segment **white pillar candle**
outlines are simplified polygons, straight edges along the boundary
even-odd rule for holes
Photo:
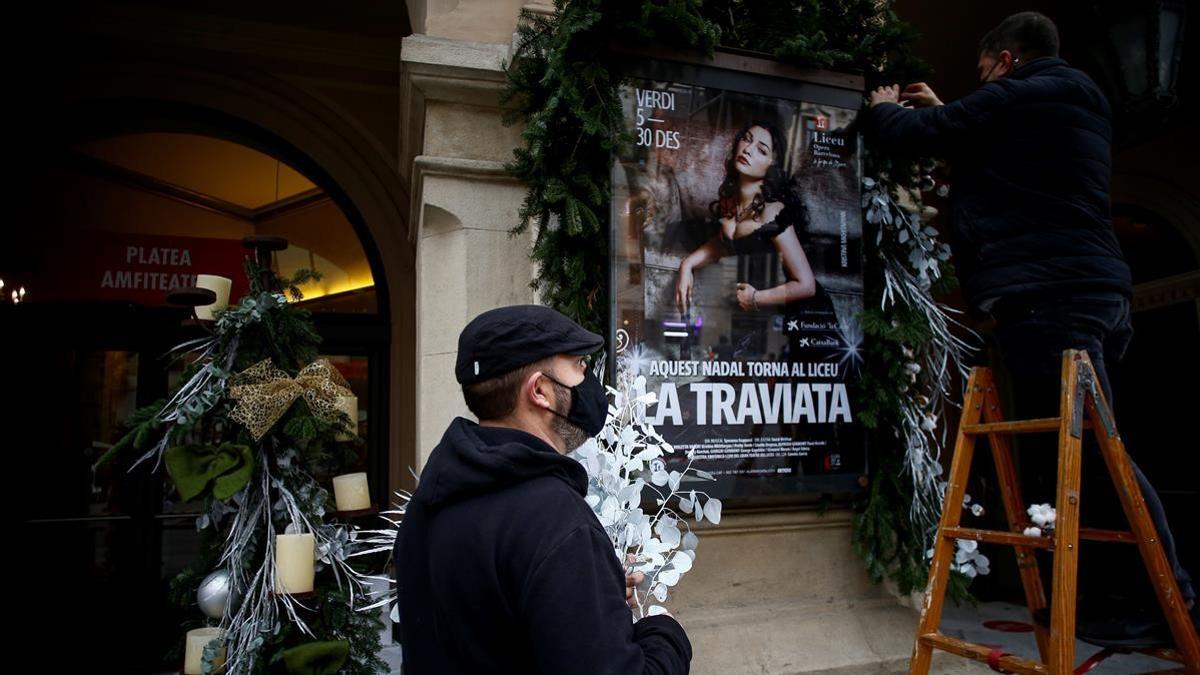
[[[275,553],[276,573],[275,592],[293,594],[310,593],[314,587],[314,576],[315,542],[314,535],[310,533],[301,534],[284,534],[276,536],[276,549]]]
[[[363,510],[371,508],[367,473],[353,473],[333,477],[333,484],[337,510],[342,512]]]
[[[183,675],[201,675],[204,648],[213,640],[222,637],[222,630],[215,627],[207,627],[190,630],[186,635],[186,645]],[[223,665],[225,660],[225,647],[221,646],[213,660],[214,673]]]
[[[357,438],[358,413],[358,400],[356,396],[352,395],[338,396],[337,403],[338,409],[350,418],[349,427],[340,431],[337,435],[337,440],[345,441]]]
[[[215,275],[197,274],[196,287],[213,291],[216,296],[215,302],[209,305],[195,307],[196,317],[201,320],[214,321],[214,313],[226,309],[228,305],[231,290],[232,280],[228,278]]]

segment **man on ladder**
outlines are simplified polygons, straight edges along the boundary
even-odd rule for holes
[[[966,299],[973,313],[991,315],[996,321],[996,343],[1012,378],[1016,419],[1057,416],[1063,353],[1067,349],[1087,350],[1106,400],[1113,401],[1107,367],[1121,357],[1132,334],[1130,319],[1131,276],[1112,229],[1110,195],[1111,167],[1111,111],[1103,93],[1086,74],[1058,58],[1059,38],[1055,23],[1039,13],[1025,12],[1010,16],[983,38],[979,51],[979,89],[945,106],[925,83],[877,88],[871,94],[866,133],[877,145],[919,155],[948,157],[953,167],[951,243]],[[1155,610],[1112,618],[1084,617],[1077,634],[1102,643],[1139,642],[1166,632]],[[1177,559],[1172,535],[1158,495],[1135,464],[1133,469],[1185,602],[1196,622],[1195,590]],[[1041,482],[1053,493],[1055,452],[1022,453],[1022,462],[1039,468]],[[1103,473],[1103,463],[1092,461],[1084,465]]]

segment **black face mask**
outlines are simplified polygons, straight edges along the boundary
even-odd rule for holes
[[[571,392],[571,405],[567,414],[563,415],[551,407],[552,412],[582,430],[589,436],[594,436],[602,430],[607,417],[608,400],[605,388],[589,369],[585,373],[584,381],[573,387],[569,387],[548,374],[542,374],[560,387]]]

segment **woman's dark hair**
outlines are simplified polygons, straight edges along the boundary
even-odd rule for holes
[[[784,172],[784,159],[786,155],[786,140],[775,125],[758,120],[754,120],[744,125],[733,137],[725,165],[725,175],[718,191],[718,200],[711,203],[710,209],[717,218],[736,217],[740,198],[740,182],[737,164],[737,146],[752,127],[760,127],[769,133],[772,143],[772,162],[764,177],[760,194],[756,195],[750,207],[750,213],[756,218],[760,216],[767,203],[780,200],[787,189],[787,178]]]

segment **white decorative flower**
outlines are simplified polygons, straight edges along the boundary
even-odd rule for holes
[[[1044,528],[1053,528],[1056,518],[1056,509],[1048,504],[1035,504],[1028,507],[1027,512],[1034,524]]]
[[[1023,534],[1027,536],[1036,537],[1041,537],[1042,533],[1041,529],[1035,526],[1031,526],[1024,529]]]

